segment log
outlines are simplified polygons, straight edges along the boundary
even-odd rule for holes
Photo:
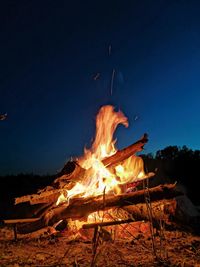
[[[116,210],[113,213],[112,209],[107,211],[106,214],[109,214],[110,216],[111,221],[103,221],[83,224],[82,228],[85,229],[94,228],[97,226],[108,226],[127,223],[138,221],[147,221],[151,220],[153,224],[157,229],[161,221],[171,225],[173,216],[175,218],[177,204],[177,200],[175,198],[173,199],[165,200],[167,199],[156,201],[151,203],[151,212],[150,214],[149,206],[145,203],[140,203],[135,205],[125,206]],[[121,217],[124,216],[124,218]]]
[[[171,222],[177,220],[176,216],[177,203],[177,199],[175,198],[171,198],[173,199],[165,199],[152,202],[148,204],[146,203],[141,203],[141,204],[126,206],[122,209],[130,214],[131,218],[135,220],[136,221],[140,221],[144,220],[147,221],[151,220],[154,226],[157,227],[160,222],[160,221],[164,221],[166,223],[171,224]]]
[[[40,203],[49,203],[56,202],[60,194],[64,193],[64,190],[56,189],[55,190],[51,190],[42,192],[37,194],[28,195],[16,198],[15,200],[15,204],[19,204],[24,202],[28,202],[32,205],[34,205]]]
[[[134,205],[127,206],[120,208],[114,209],[110,209],[104,212],[103,218],[95,220],[96,215],[98,219],[98,215],[94,214],[94,222],[85,223],[82,225],[82,229],[88,229],[93,228],[97,230],[98,227],[103,227],[116,225],[127,224],[136,222],[150,222],[154,228],[159,230],[164,229],[169,230],[183,230],[195,234],[199,235],[200,233],[199,229],[200,221],[200,214],[198,210],[191,202],[186,195],[182,195],[172,199],[166,200],[167,199],[157,201],[147,204],[142,203]]]
[[[144,146],[148,141],[148,135],[145,133],[142,138],[133,144],[121,150],[119,150],[113,155],[102,160],[103,164],[107,167],[113,165],[119,164],[119,163],[133,155],[142,150]]]
[[[101,210],[105,210],[114,207],[122,207],[131,205],[136,204],[146,203],[147,200],[152,202],[157,201],[164,199],[171,199],[175,197],[184,194],[178,190],[174,184],[169,184],[167,185],[161,185],[153,188],[140,190],[135,192],[118,195],[101,196],[76,199],[75,198],[70,201],[69,205],[65,203],[55,207],[47,211],[40,219],[41,220],[31,223],[23,224],[19,225],[18,231],[21,233],[27,233],[35,231],[47,226],[52,226],[57,222],[63,219],[80,219],[89,215],[90,213]]]

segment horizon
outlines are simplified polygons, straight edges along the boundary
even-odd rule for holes
[[[22,175],[27,176],[25,175],[32,176],[30,175],[37,176],[53,176],[57,174],[64,166],[67,162],[71,160],[72,159],[68,159],[64,164],[57,172],[53,173],[48,173],[48,171],[43,173],[25,172],[22,171],[17,173],[9,173],[1,174],[0,172],[0,177],[11,176],[18,176]],[[180,150],[181,150],[185,147],[193,152],[198,151],[200,151],[200,149],[192,149],[189,147],[185,145],[181,146],[171,145],[169,145],[165,147],[154,152],[155,153],[148,152],[150,153],[142,153],[144,152],[144,148],[141,152],[138,152],[139,154],[140,155],[136,154],[138,156],[147,156],[151,155],[156,161],[156,155],[158,151],[161,151],[169,147],[176,147]]]

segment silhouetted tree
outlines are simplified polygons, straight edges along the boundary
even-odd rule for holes
[[[199,192],[198,185],[197,187],[199,177],[200,155],[200,150],[196,150],[194,151],[186,146],[181,147],[173,146],[169,146],[161,150],[157,151],[155,158],[156,161],[162,161],[163,163],[163,167],[168,167],[164,170],[168,177],[169,177],[173,180],[176,180],[181,183],[186,187],[188,194],[193,201],[200,204]]]
[[[158,150],[156,153],[156,159],[167,160],[173,160],[177,158],[178,157],[179,149],[177,146],[170,146],[166,147],[166,148],[162,150]]]

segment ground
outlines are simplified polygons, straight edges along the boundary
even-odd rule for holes
[[[130,226],[124,227],[119,236],[115,234],[115,238],[108,234],[110,229],[98,233],[100,234],[96,242],[92,242],[93,229],[86,234],[82,234],[74,235],[69,238],[69,232],[65,231],[59,232],[52,234],[50,230],[39,234],[23,235],[18,235],[18,239],[14,242],[12,228],[4,227],[0,228],[0,266],[25,267],[33,266],[42,267],[48,266],[54,267],[69,266],[83,266],[87,267],[92,266],[144,266],[142,267],[158,266],[200,267],[200,236],[195,235],[184,231],[178,230],[168,231],[162,228],[162,232],[154,232],[154,242],[152,242],[152,236],[148,231],[149,227],[142,227],[146,229],[135,234],[130,233]]]

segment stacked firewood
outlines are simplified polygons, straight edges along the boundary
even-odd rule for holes
[[[182,224],[187,224],[195,217],[199,215],[195,213],[191,214],[189,213],[186,207],[189,204],[185,202],[186,196],[179,190],[175,184],[166,184],[151,188],[143,187],[143,189],[128,193],[124,193],[119,195],[110,195],[105,194],[98,196],[84,197],[78,196],[71,199],[67,202],[57,204],[58,197],[62,194],[66,194],[66,190],[70,190],[78,182],[83,180],[89,170],[83,168],[75,161],[69,161],[64,167],[52,184],[34,194],[16,198],[15,203],[18,211],[25,209],[23,218],[30,218],[29,222],[18,224],[18,232],[23,234],[32,232],[43,228],[47,226],[52,226],[61,220],[82,220],[94,211],[104,211],[113,208],[122,208],[131,215],[129,219],[137,221],[148,220],[151,214],[151,220],[155,223],[161,220],[168,224],[173,224],[174,222]],[[125,160],[143,149],[143,147],[148,140],[146,133],[140,140],[128,147],[118,151],[113,155],[102,160],[102,163],[109,169],[111,169]],[[149,213],[149,208],[151,209],[151,213]]]

